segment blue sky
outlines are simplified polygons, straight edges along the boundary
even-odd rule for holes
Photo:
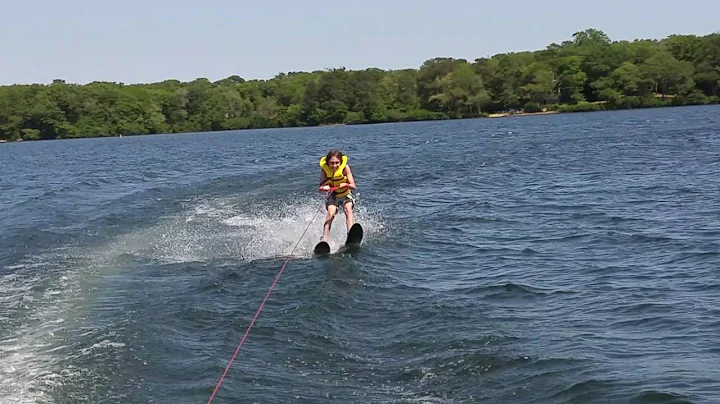
[[[319,70],[343,66],[349,69],[376,67],[386,69],[418,67],[427,59],[437,57],[475,58],[504,52],[541,49],[551,43],[570,39],[574,32],[590,28],[602,29],[614,40],[642,38],[661,38],[675,33],[705,35],[720,30],[720,0],[687,0],[680,2],[639,0],[569,1],[539,1],[519,0],[502,2],[403,0],[326,1],[320,0],[302,2],[269,0],[260,2],[217,0],[194,1],[130,0],[112,2],[80,0],[56,1],[25,0],[6,2],[0,27],[0,84],[50,83],[55,77],[82,84],[94,81],[111,81],[128,83],[153,82],[172,78],[184,81],[205,77],[213,81],[235,74],[247,79],[272,77],[279,72]]]

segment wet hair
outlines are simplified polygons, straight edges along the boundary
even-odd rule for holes
[[[342,161],[343,154],[340,150],[336,149],[332,149],[334,150],[329,151],[327,155],[326,156],[326,160],[329,165],[329,163],[332,157],[336,157]]]

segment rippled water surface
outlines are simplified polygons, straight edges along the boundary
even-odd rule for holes
[[[288,254],[300,243],[213,401],[217,403],[347,402],[352,403],[623,403],[720,402],[720,108],[715,106],[513,118],[15,143],[0,146],[0,403],[206,403]],[[361,250],[316,260],[309,253],[322,234],[322,195],[316,191],[319,178],[318,158],[335,146],[348,153],[359,188],[357,218],[366,231]],[[335,251],[343,242],[345,226],[342,215],[335,221],[331,243]]]

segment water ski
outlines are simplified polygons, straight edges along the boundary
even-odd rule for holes
[[[363,229],[359,223],[355,223],[348,232],[345,244],[337,251],[340,253],[346,252],[354,250],[359,247],[362,241],[363,237]]]
[[[315,246],[314,251],[313,251],[315,255],[326,255],[330,253],[330,246],[327,242],[323,241],[321,241]]]
[[[358,223],[353,224],[348,232],[345,244],[346,247],[351,246],[355,246],[360,244],[363,238],[364,232],[362,226]]]

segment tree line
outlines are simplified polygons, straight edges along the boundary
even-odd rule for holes
[[[658,40],[612,41],[602,30],[589,29],[573,34],[571,40],[551,44],[542,50],[501,54],[469,61],[455,58],[436,58],[425,61],[418,69],[384,70],[379,69],[353,70],[334,68],[321,71],[280,73],[270,80],[246,80],[236,75],[214,82],[202,77],[188,83],[170,79],[157,83],[128,85],[121,83],[97,82],[81,85],[58,79],[49,84],[13,85],[0,87],[0,140],[27,140],[210,131],[240,129],[370,123],[479,117],[493,113],[512,111],[535,112],[546,110],[563,112],[720,103],[720,32],[704,36],[674,35]]]

